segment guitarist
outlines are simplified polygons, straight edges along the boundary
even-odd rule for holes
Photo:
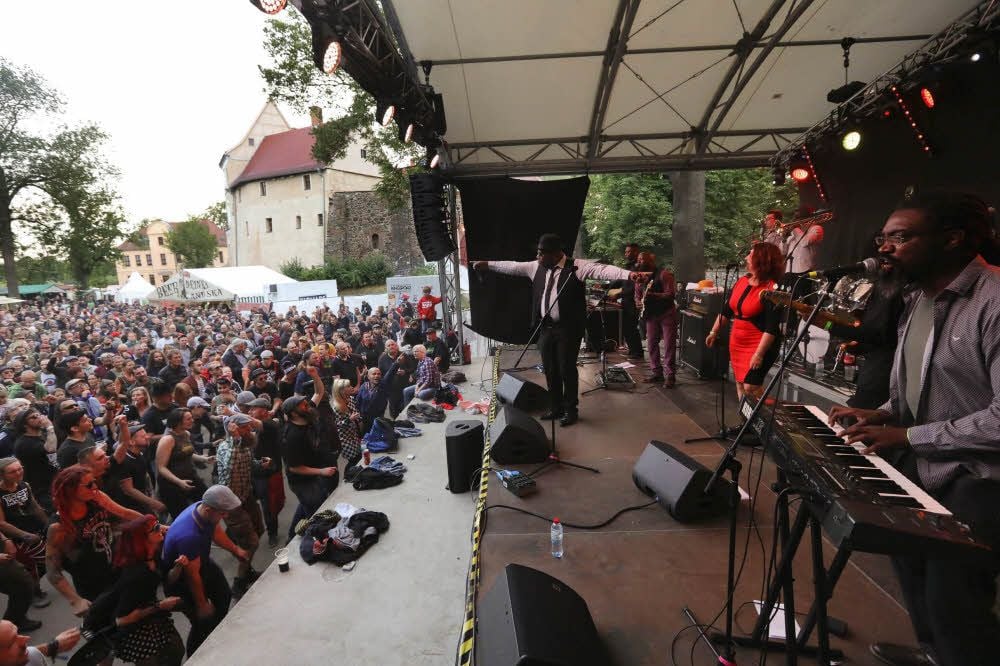
[[[677,312],[675,304],[676,282],[673,273],[667,269],[657,269],[655,255],[649,252],[642,252],[638,254],[637,270],[641,272],[652,272],[652,278],[645,287],[636,289],[636,302],[639,318],[645,327],[650,370],[651,374],[645,381],[649,383],[663,383],[666,388],[674,388],[676,371],[675,359],[677,328]],[[661,362],[660,347],[661,339],[664,344],[663,356]]]

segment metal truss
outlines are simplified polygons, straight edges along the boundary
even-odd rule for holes
[[[775,167],[785,167],[801,147],[838,130],[843,122],[875,114],[887,101],[886,93],[891,87],[905,85],[908,77],[927,66],[955,61],[963,55],[964,44],[970,35],[997,29],[1000,25],[1000,4],[995,0],[984,0],[927,41],[892,68],[870,82],[854,96],[841,104],[826,117],[776,153],[771,161]]]
[[[456,192],[454,185],[447,185],[449,215],[451,232],[456,250],[445,258],[438,262],[438,271],[440,291],[442,300],[442,312],[445,331],[454,330],[458,338],[458,345],[451,355],[451,363],[460,364],[464,363],[464,322],[461,297],[460,262],[460,253],[458,239]]]
[[[784,128],[733,130],[718,131],[701,152],[695,151],[700,134],[696,131],[630,135],[603,135],[598,138],[596,153],[589,154],[590,138],[586,136],[448,144],[447,148],[451,172],[455,177],[502,175],[637,172],[650,172],[674,170],[693,170],[766,166],[775,152],[789,145],[805,128],[790,127]],[[511,147],[530,147],[534,149],[527,157],[515,158],[508,154]],[[649,141],[676,140],[676,144],[668,150],[650,146]],[[469,159],[479,153],[489,153],[492,161],[486,164],[476,164]],[[741,139],[736,147],[728,148],[719,141],[728,137]],[[625,154],[609,156],[611,152],[624,146],[627,150]],[[551,153],[561,151],[558,158],[552,158]]]

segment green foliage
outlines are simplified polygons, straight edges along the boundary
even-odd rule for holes
[[[297,257],[279,265],[279,271],[287,276],[300,281],[325,280],[337,280],[339,288],[350,289],[384,284],[386,279],[394,273],[392,265],[382,253],[374,252],[361,259],[349,259],[341,261],[331,260],[320,266],[305,267]]]
[[[617,261],[623,257],[623,247],[626,242],[636,242],[654,252],[662,264],[670,264],[674,254],[683,250],[672,246],[672,188],[669,180],[658,174],[594,175],[584,210],[585,251],[590,256]],[[708,266],[721,265],[741,259],[767,210],[778,207],[789,215],[797,205],[797,194],[793,184],[775,188],[771,183],[772,173],[767,169],[707,171],[705,190],[705,255]]]
[[[433,275],[438,275],[438,269],[436,264],[423,264],[410,272],[410,276]]]
[[[179,264],[187,268],[201,268],[211,266],[217,253],[217,239],[202,221],[196,216],[174,226],[167,235],[166,245],[176,256]]]
[[[366,159],[378,168],[381,179],[374,189],[393,210],[405,206],[409,196],[408,175],[395,165],[401,162],[419,162],[423,155],[420,146],[405,144],[399,140],[394,122],[384,128],[374,122],[374,100],[342,68],[330,77],[314,65],[310,27],[298,11],[290,5],[286,11],[268,21],[265,27],[264,47],[270,64],[258,67],[265,82],[265,91],[271,99],[284,102],[304,113],[314,106],[338,112],[337,117],[329,119],[314,129],[315,143],[312,154],[319,162],[328,163],[344,157],[349,146],[355,141],[362,142],[366,151]]]
[[[221,229],[228,230],[229,224],[225,201],[219,201],[207,207],[205,211],[198,216],[201,219],[209,220]]]
[[[18,279],[25,284],[36,284],[52,282],[67,282],[72,278],[68,263],[51,255],[45,255],[40,257],[22,256],[18,258],[16,263]]]

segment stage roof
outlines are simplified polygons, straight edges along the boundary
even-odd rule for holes
[[[445,139],[454,176],[670,170],[759,166],[836,107],[825,100],[828,91],[846,83],[841,42],[846,36],[858,40],[850,50],[849,80],[867,82],[887,71],[963,14],[981,4],[973,0],[581,0],[381,0],[388,22],[405,57],[412,54],[412,70],[423,80],[420,61],[433,61],[429,82],[443,95],[448,127]]]

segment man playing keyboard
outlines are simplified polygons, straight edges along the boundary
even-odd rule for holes
[[[985,204],[974,196],[955,193],[932,193],[909,199],[890,215],[876,241],[881,259],[916,288],[906,297],[906,307],[899,323],[899,343],[891,372],[889,401],[876,411],[834,406],[829,421],[854,421],[842,434],[867,446],[865,452],[881,454],[969,526],[975,536],[995,549],[992,557],[966,561],[934,558],[917,553],[892,558],[920,648],[912,648],[884,643],[873,644],[871,653],[888,664],[935,664],[941,666],[984,666],[997,663],[1000,643],[1000,623],[992,610],[996,599],[995,579],[1000,571],[1000,431],[1000,270],[983,262],[978,250],[990,236],[990,214]]]

